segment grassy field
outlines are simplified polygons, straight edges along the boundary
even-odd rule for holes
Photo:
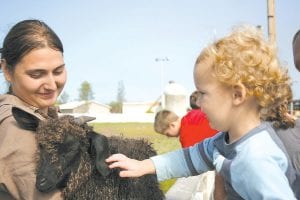
[[[164,153],[169,151],[172,150],[180,148],[180,144],[177,138],[169,138],[155,132],[154,132],[152,123],[95,123],[91,125],[93,125],[95,130],[96,131],[103,134],[107,136],[122,136],[132,138],[144,138],[151,142],[153,144],[153,148],[157,151],[158,154]],[[172,179],[172,180],[165,181],[160,183],[161,189],[165,192],[172,186],[176,179]]]

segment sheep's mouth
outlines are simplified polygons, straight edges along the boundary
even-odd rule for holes
[[[41,178],[40,180],[36,182],[36,188],[41,192],[49,192],[55,189],[55,187],[56,189],[55,184],[48,183],[50,182],[45,178]]]
[[[37,178],[36,187],[40,192],[50,192],[56,189],[58,189],[66,187],[68,181],[70,177],[70,174],[66,174],[57,184],[55,181],[51,180],[48,179],[43,177],[41,178]],[[56,180],[55,178],[54,180]]]

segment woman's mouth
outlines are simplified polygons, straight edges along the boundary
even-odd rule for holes
[[[43,99],[51,99],[55,96],[55,92],[48,92],[46,93],[39,93],[39,96]]]

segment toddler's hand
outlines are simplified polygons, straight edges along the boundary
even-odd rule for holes
[[[120,177],[138,177],[142,176],[146,174],[154,174],[155,172],[155,168],[151,160],[149,159],[148,159],[141,161],[129,158],[122,154],[114,154],[112,155],[106,159],[106,162],[109,163],[109,168],[113,169],[114,168],[121,168],[120,174]]]

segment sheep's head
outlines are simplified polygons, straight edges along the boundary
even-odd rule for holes
[[[92,129],[86,125],[86,122],[92,119],[82,118],[75,118],[71,116],[63,116],[58,119],[49,119],[45,121],[41,121],[33,115],[30,114],[18,108],[14,107],[12,109],[13,115],[20,126],[25,129],[29,130],[36,131],[36,136],[39,149],[39,153],[36,182],[37,189],[42,192],[48,192],[58,188],[63,188],[66,186],[69,179],[76,170],[80,167],[90,168],[92,167],[79,162],[82,157],[83,153],[89,152],[95,158],[97,171],[102,175],[105,176],[109,174],[109,169],[104,160],[109,155],[109,148],[107,138],[92,131]]]

